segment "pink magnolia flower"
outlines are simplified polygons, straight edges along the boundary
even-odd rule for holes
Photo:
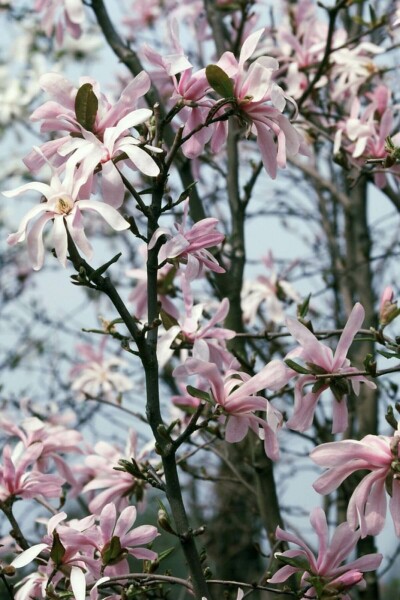
[[[36,446],[41,447],[41,454],[36,458],[35,466],[38,470],[44,473],[48,470],[50,460],[54,463],[57,469],[58,474],[72,485],[76,485],[76,481],[72,470],[62,455],[68,453],[82,453],[80,446],[82,440],[82,436],[78,431],[70,430],[60,425],[53,425],[48,422],[44,423],[38,417],[32,417],[24,420],[21,427],[1,416],[0,421],[0,427],[10,435],[18,437],[21,441],[16,447],[15,451],[20,452],[21,448],[26,449]]]
[[[48,37],[52,37],[54,29],[56,33],[55,37],[58,45],[62,45],[65,28],[73,38],[79,38],[82,32],[81,26],[85,18],[84,11],[84,4],[82,0],[35,0],[34,6],[34,10],[43,14],[41,18],[41,24],[44,31]]]
[[[25,577],[15,585],[15,600],[30,600],[35,597],[40,598],[46,598],[46,587],[48,579],[43,567],[39,567],[38,571],[31,573]]]
[[[234,82],[234,96],[240,110],[240,115],[248,126],[248,131],[255,134],[265,169],[272,178],[276,177],[277,167],[285,168],[287,154],[294,155],[305,150],[299,134],[285,115],[281,114],[287,102],[283,91],[273,80],[273,75],[280,67],[276,59],[264,56],[254,60],[247,70],[244,65],[253,55],[265,29],[261,29],[248,37],[243,44],[238,61],[231,52],[225,52],[217,64]]]
[[[373,158],[383,160],[390,157],[387,140],[393,130],[394,124],[394,108],[386,105],[389,99],[386,87],[380,85],[375,94],[369,94],[371,101],[361,114],[361,104],[359,99],[355,98],[352,103],[349,118],[339,123],[335,136],[334,153],[338,153],[341,146],[356,159],[355,163],[360,166],[364,165],[365,160]],[[374,173],[375,184],[379,187],[384,187],[387,182],[386,172],[378,171]],[[392,136],[391,141],[395,147],[400,141],[400,133]],[[397,174],[399,170],[396,165],[390,171]]]
[[[105,571],[109,575],[120,575],[129,573],[130,569],[126,559],[128,555],[144,560],[153,560],[157,558],[157,553],[142,546],[151,542],[159,535],[156,527],[149,525],[143,525],[132,529],[137,513],[135,506],[129,506],[122,510],[121,514],[117,517],[117,511],[114,503],[109,503],[103,508],[99,517],[99,524],[90,530],[87,534],[95,549],[100,555],[102,562],[102,575]]]
[[[252,377],[243,372],[229,371],[224,377],[219,371],[215,364],[210,363],[190,357],[185,363],[174,370],[173,375],[179,379],[196,374],[206,381],[211,390],[212,399],[215,403],[215,407],[223,410],[222,420],[226,422],[225,433],[226,442],[233,443],[241,441],[246,435],[250,427],[263,442],[266,454],[273,460],[277,460],[279,456],[279,446],[277,440],[277,432],[282,424],[282,414],[271,405],[267,399],[261,396],[255,395],[258,391],[267,389],[278,390],[286,384],[288,379],[288,370],[280,361],[274,360],[264,367],[259,373]],[[256,414],[259,410],[267,414],[265,420]]]
[[[253,323],[263,303],[265,303],[266,313],[265,315],[267,320],[277,324],[285,322],[284,303],[285,299],[290,302],[300,302],[300,297],[289,282],[285,279],[285,275],[294,265],[291,266],[283,273],[279,275],[275,268],[273,255],[271,251],[267,256],[262,258],[262,261],[269,272],[268,275],[260,274],[255,281],[245,281],[242,292],[242,304],[243,316],[246,321]]]
[[[133,383],[128,377],[119,372],[121,368],[125,367],[127,363],[119,357],[115,356],[107,358],[105,352],[105,346],[108,338],[105,335],[97,351],[91,345],[83,344],[76,347],[77,353],[82,357],[82,361],[74,365],[70,372],[72,383],[71,389],[78,394],[80,398],[84,398],[88,396],[92,398],[102,397],[110,401],[115,401],[120,394],[133,388]]]
[[[126,164],[132,168],[135,164],[138,169],[151,176],[158,174],[159,170],[152,157],[139,147],[139,140],[128,134],[128,129],[147,120],[153,114],[146,109],[135,110],[140,98],[146,94],[150,86],[150,78],[143,70],[126,86],[117,102],[113,103],[101,92],[98,82],[89,78],[81,78],[79,90],[60,74],[48,73],[40,77],[40,86],[53,98],[35,110],[31,116],[32,121],[42,121],[41,132],[56,131],[65,131],[66,135],[42,144],[40,153],[33,151],[23,160],[31,171],[36,172],[44,165],[47,158],[55,167],[64,169],[68,160],[70,165],[75,165],[82,160],[78,175],[80,185],[85,185],[84,192],[90,194],[93,182],[93,170],[97,168],[99,176],[101,173],[104,200],[117,208],[122,204],[124,187],[118,170],[111,158],[124,156],[125,150],[128,157]],[[84,128],[76,113],[76,99],[78,92],[85,84],[90,85],[98,105],[94,120],[90,125],[90,130]],[[160,149],[151,147],[152,152],[160,152]],[[69,159],[65,157],[72,153]]]
[[[159,259],[161,263],[169,259],[180,264],[185,264],[185,277],[187,281],[192,281],[202,275],[205,269],[218,273],[224,273],[225,271],[218,263],[214,256],[206,249],[215,246],[221,243],[225,236],[214,229],[218,223],[218,219],[214,218],[206,218],[199,221],[190,229],[187,228],[187,222],[189,206],[189,200],[184,201],[184,209],[182,223],[174,223],[177,233],[172,233],[169,229],[161,227],[156,230],[153,235],[148,246],[149,249],[153,248],[160,237],[164,235],[169,239],[161,248],[159,254]]]
[[[378,534],[383,528],[386,515],[386,490],[390,497],[389,506],[393,521],[396,535],[400,537],[400,454],[399,450],[400,436],[399,428],[392,437],[368,435],[361,440],[347,440],[323,444],[314,449],[310,455],[311,459],[320,466],[329,469],[315,481],[314,487],[318,493],[329,494],[335,489],[349,476],[357,470],[368,470],[372,472],[364,477],[354,491],[348,504],[347,518],[352,530],[360,525],[361,536]]]
[[[147,0],[144,2],[141,0],[135,0],[131,3],[131,7],[128,15],[123,18],[124,25],[128,27],[131,33],[128,33],[128,39],[136,39],[138,31],[147,29],[153,26],[161,14],[161,9],[159,0]]]
[[[131,474],[125,471],[115,469],[121,459],[130,462],[133,457],[138,464],[148,461],[148,455],[153,448],[153,444],[146,445],[139,451],[137,447],[137,435],[134,431],[130,430],[125,451],[106,442],[98,442],[94,447],[93,452],[86,457],[82,475],[86,482],[82,493],[89,493],[91,497],[88,508],[95,514],[99,514],[106,504],[113,502],[120,509],[124,508],[129,504],[131,497],[135,496],[140,508],[142,504],[145,488],[144,481],[137,479]],[[93,498],[93,491],[96,495]]]
[[[394,292],[392,286],[387,286],[384,290],[381,297],[379,312],[379,321],[381,326],[384,327],[391,322],[398,316],[400,311],[397,306],[397,302],[394,302]]]
[[[88,532],[94,525],[94,518],[92,514],[79,521],[72,521],[64,525],[60,525],[68,517],[64,511],[51,516],[47,524],[47,534],[43,538],[42,542],[32,546],[17,556],[11,563],[15,568],[22,568],[29,564],[41,553],[48,554],[48,560],[44,570],[39,570],[38,577],[28,583],[27,588],[39,588],[41,576],[47,575],[47,581],[51,577],[52,584],[56,587],[59,582],[67,575],[75,600],[86,600],[86,573],[88,569],[95,570],[98,559],[93,556],[92,542],[88,536]]]
[[[345,99],[349,96],[352,97],[356,96],[361,85],[374,73],[378,72],[378,68],[373,61],[374,56],[384,52],[384,48],[378,46],[370,42],[363,42],[356,44],[353,48],[345,47],[336,50],[331,54],[331,58],[333,65],[331,71],[332,80],[336,80],[332,88],[331,94],[332,99],[338,101]]]
[[[43,265],[44,260],[43,229],[49,221],[53,221],[52,240],[59,261],[65,268],[67,261],[68,243],[67,228],[71,237],[80,250],[90,259],[93,253],[92,248],[85,234],[83,226],[82,211],[87,210],[97,212],[115,231],[121,231],[129,228],[129,224],[111,205],[91,200],[79,200],[77,186],[73,179],[73,172],[66,173],[64,181],[60,180],[58,175],[54,170],[50,185],[40,182],[32,182],[21,186],[11,191],[3,192],[5,196],[12,197],[30,190],[38,191],[47,199],[31,209],[22,220],[16,233],[9,235],[8,242],[12,246],[27,239],[28,252],[34,270],[39,270]]]
[[[129,113],[119,121],[116,126],[105,128],[102,141],[92,132],[81,128],[81,137],[71,137],[58,148],[58,154],[65,159],[65,168],[73,172],[76,188],[81,189],[83,185],[86,192],[92,189],[94,173],[98,165],[101,165],[102,188],[102,196],[105,202],[117,208],[121,206],[124,197],[125,187],[119,171],[120,162],[137,169],[149,177],[156,177],[160,171],[158,165],[146,150],[159,153],[162,149],[145,144],[132,135],[127,134],[127,130],[149,120],[152,115],[152,111],[148,109],[138,109]],[[117,165],[113,163],[118,161]]]
[[[310,522],[318,537],[319,546],[317,558],[305,542],[300,538],[277,527],[276,534],[277,539],[296,544],[300,550],[290,550],[274,555],[280,560],[288,559],[285,565],[278,570],[268,582],[273,584],[282,583],[295,573],[302,573],[301,587],[306,589],[302,598],[316,598],[320,599],[332,597],[350,600],[350,596],[346,593],[356,585],[365,584],[363,577],[363,572],[375,570],[380,564],[383,558],[381,554],[369,554],[345,564],[341,564],[354,549],[360,537],[360,532],[353,532],[347,522],[342,523],[336,528],[330,541],[328,527],[325,512],[320,508],[315,508],[311,513]]]
[[[43,496],[46,498],[58,498],[61,494],[61,486],[65,483],[65,479],[53,474],[45,474],[33,467],[40,456],[42,451],[42,444],[39,442],[27,448],[22,454],[12,453],[11,447],[7,444],[4,447],[2,457],[2,464],[0,464],[0,501],[4,501],[10,498],[18,498],[30,499],[36,496]]]
[[[170,264],[166,264],[157,270],[157,298],[163,310],[174,318],[179,318],[179,312],[170,298],[169,295],[175,296],[175,291],[173,282],[176,271],[176,267]],[[135,281],[134,287],[128,298],[134,305],[134,314],[138,319],[147,318],[147,272],[146,268],[129,269],[126,273],[127,277],[133,278]],[[143,245],[139,249],[139,254],[142,249],[147,250]]]
[[[193,66],[186,56],[179,40],[179,32],[178,23],[175,18],[171,18],[169,23],[170,27],[170,36],[174,52],[168,55],[160,54],[147,45],[144,46],[144,53],[147,59],[160,71],[171,77],[174,89],[173,93],[169,95],[168,101],[181,105],[179,115],[183,123],[183,138],[188,135],[199,126],[205,122],[208,113],[214,102],[205,95],[211,90],[203,68],[193,73]],[[182,150],[187,158],[195,158],[201,154],[205,145],[219,128],[220,124],[214,124],[208,127],[203,127],[182,145]],[[218,151],[216,140],[214,137],[212,143],[212,151]],[[226,124],[221,124],[224,128]]]
[[[181,318],[177,318],[177,324],[172,326],[160,337],[157,349],[157,354],[159,359],[160,365],[165,365],[167,361],[171,358],[174,352],[170,345],[179,337],[179,342],[188,343],[192,345],[192,356],[199,358],[207,362],[212,362],[221,368],[227,351],[223,340],[232,339],[235,335],[235,331],[220,327],[216,327],[217,323],[222,322],[226,317],[229,311],[229,299],[223,299],[215,313],[202,327],[200,321],[204,308],[203,304],[192,305],[186,306],[185,315]]]
[[[365,312],[361,304],[357,303],[354,307],[344,328],[335,352],[317,339],[309,329],[293,318],[287,318],[287,327],[292,336],[299,342],[300,348],[289,354],[287,358],[296,357],[303,359],[310,370],[310,374],[301,375],[295,385],[294,413],[287,423],[289,428],[303,432],[311,426],[317,402],[323,391],[329,388],[334,395],[332,433],[342,432],[347,428],[348,416],[346,398],[347,384],[341,379],[330,378],[317,380],[314,374],[346,373],[350,375],[356,372],[356,368],[351,366],[346,356],[354,337],[363,323]],[[375,384],[363,376],[356,375],[349,378],[354,393],[358,395],[361,382],[372,388],[376,388]],[[313,384],[312,390],[304,394],[304,386]]]

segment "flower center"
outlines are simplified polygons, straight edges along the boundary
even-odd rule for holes
[[[70,213],[73,208],[74,204],[74,203],[71,197],[67,196],[63,196],[63,197],[58,198],[55,204],[54,212],[55,212],[59,214],[64,214],[66,215]]]

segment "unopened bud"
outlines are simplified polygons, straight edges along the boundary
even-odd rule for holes
[[[177,535],[173,528],[171,524],[170,519],[167,513],[164,509],[160,508],[158,511],[158,525],[163,529],[169,533],[174,534],[172,535]]]
[[[14,566],[10,565],[4,565],[0,567],[0,571],[2,575],[9,576],[11,577],[15,575],[16,571],[16,569]]]
[[[385,289],[382,295],[381,300],[379,314],[379,321],[382,327],[386,326],[396,318],[400,314],[400,310],[397,306],[397,302],[393,302],[394,294],[393,289],[389,286],[385,288]]]

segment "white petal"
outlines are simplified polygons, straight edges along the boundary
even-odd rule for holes
[[[10,564],[16,568],[20,568],[27,565],[35,559],[44,549],[48,548],[47,544],[42,543],[33,546],[28,549],[24,551],[14,559]]]
[[[71,570],[70,581],[72,590],[74,594],[75,600],[86,600],[86,580],[85,576],[83,572],[80,568],[73,566]]]

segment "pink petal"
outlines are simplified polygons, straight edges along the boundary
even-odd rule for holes
[[[284,565],[286,566],[281,567],[271,578],[267,579],[267,582],[272,584],[276,584],[281,583],[285,581],[291,576],[298,572],[299,570],[298,568],[288,565]]]
[[[346,357],[351,344],[356,334],[361,327],[365,317],[365,313],[364,309],[360,303],[356,303],[343,330],[334,355],[333,368],[335,370],[341,367]]]
[[[159,535],[156,527],[149,525],[142,525],[134,529],[125,535],[123,539],[126,546],[139,546],[150,543]]]
[[[249,427],[248,418],[231,415],[228,417],[225,432],[225,440],[229,443],[233,443],[240,442],[246,435]]]
[[[400,479],[393,479],[392,496],[389,502],[389,506],[391,514],[393,521],[395,532],[398,537],[400,537]]]
[[[332,433],[334,434],[341,433],[345,431],[348,425],[348,418],[347,399],[348,398],[344,397],[339,401],[333,398],[333,414]]]
[[[121,513],[118,519],[115,527],[114,534],[115,535],[121,538],[126,535],[129,530],[133,525],[136,519],[137,512],[135,506],[127,506]]]
[[[289,317],[286,322],[287,327],[292,336],[299,342],[303,349],[302,356],[307,362],[311,362],[321,366],[331,373],[332,358],[332,350],[317,340],[310,330],[298,321]]]
[[[265,30],[265,27],[248,36],[242,45],[240,53],[239,64],[239,68],[243,68],[245,62],[251,57],[255,50],[257,46],[259,41]]]

